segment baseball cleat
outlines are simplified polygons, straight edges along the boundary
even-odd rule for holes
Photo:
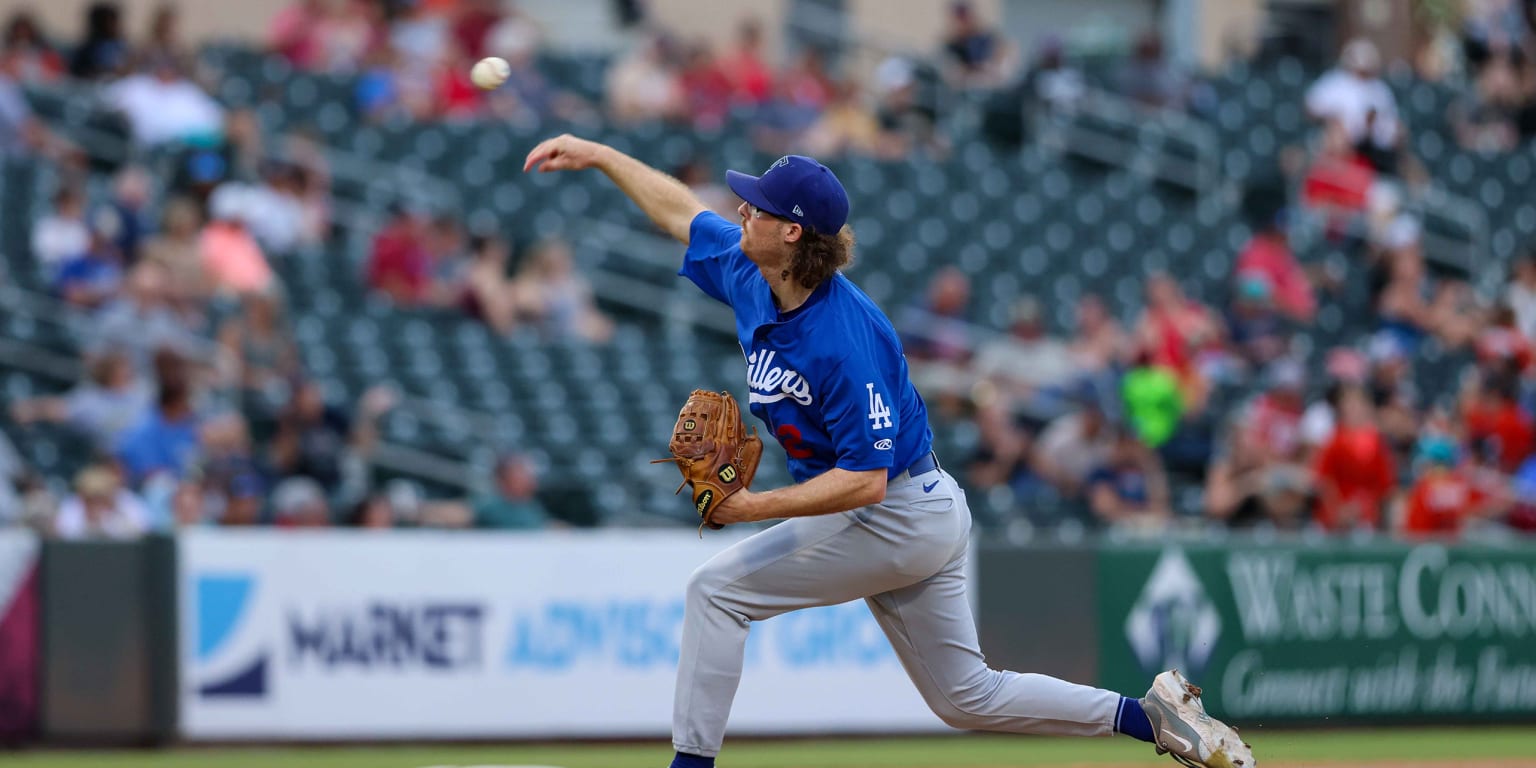
[[[1207,715],[1200,697],[1202,689],[1190,683],[1176,669],[1157,675],[1142,704],[1153,728],[1158,754],[1171,754],[1176,761],[1188,768],[1257,768],[1251,749],[1239,736],[1237,730]]]

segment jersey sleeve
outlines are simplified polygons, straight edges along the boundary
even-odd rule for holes
[[[879,365],[876,354],[866,345],[852,345],[855,349],[832,369],[823,386],[822,417],[836,454],[835,467],[850,471],[861,471],[893,468],[896,437],[901,427],[899,408],[891,407],[897,403],[894,377],[885,372],[896,367]]]
[[[733,292],[742,284],[741,275],[744,269],[756,271],[739,247],[742,229],[713,212],[705,210],[696,215],[690,226],[689,244],[678,274],[689,279],[709,296],[728,305],[733,305]]]

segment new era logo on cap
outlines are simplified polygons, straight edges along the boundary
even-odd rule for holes
[[[850,204],[845,189],[830,169],[811,158],[798,155],[787,155],[775,161],[760,178],[734,171],[727,171],[728,186],[742,199],[762,210],[779,217],[793,221],[808,229],[825,234],[836,234],[846,223]]]

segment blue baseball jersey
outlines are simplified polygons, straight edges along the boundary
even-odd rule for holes
[[[786,314],[776,307],[768,282],[741,249],[742,228],[707,210],[691,222],[689,245],[680,272],[710,296],[733,308],[738,339],[746,359],[751,413],[762,420],[787,453],[790,473],[799,483],[835,468],[853,471],[885,469],[890,479],[931,450],[932,437],[923,400],[910,382],[907,363],[894,327],[873,301],[841,273],[821,284],[803,305]]]

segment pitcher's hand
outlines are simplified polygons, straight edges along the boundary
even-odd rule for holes
[[[538,165],[541,172],[576,170],[584,170],[595,166],[600,159],[602,152],[608,149],[605,145],[568,134],[563,135],[543,141],[530,151],[525,161],[524,169],[526,173]]]

